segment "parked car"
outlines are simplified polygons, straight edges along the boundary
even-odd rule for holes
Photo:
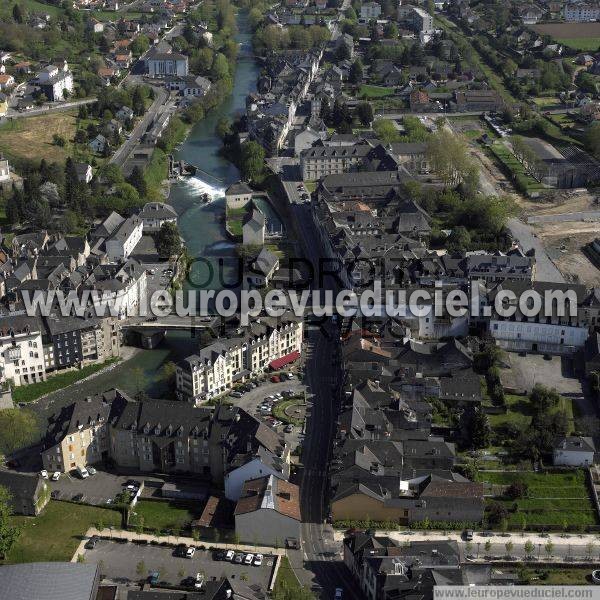
[[[72,497],[72,501],[77,502],[82,502],[84,498],[84,496],[82,493],[78,493],[80,494],[77,494]]]
[[[229,550],[225,553],[225,557],[224,560],[228,561],[232,561],[234,558],[235,554],[233,550]]]
[[[87,470],[90,476],[96,475],[97,471],[94,467],[88,467]]]
[[[185,557],[189,559],[193,558],[194,555],[196,550],[195,547],[189,546],[191,547],[187,547],[185,554]]]
[[[343,596],[343,592],[342,588],[336,588],[335,591],[335,597],[334,595],[335,600],[341,600]]]
[[[221,561],[225,560],[226,553],[222,550],[217,550],[217,551],[213,553],[213,559],[216,561]]]
[[[52,481],[58,481],[60,478],[60,473],[59,471],[55,471],[52,476]]]
[[[99,540],[99,537],[94,535],[86,542],[85,547],[87,549],[94,549],[97,544]]]
[[[469,542],[473,540],[474,534],[473,530],[468,529],[466,530],[465,530],[463,534],[465,541],[467,541]]]
[[[178,544],[175,548],[175,549],[173,553],[174,556],[185,557],[186,555],[187,550],[187,546],[184,544]]]
[[[253,565],[256,566],[262,566],[263,560],[263,555],[261,554],[256,554],[254,557]]]
[[[77,467],[76,471],[78,475],[81,479],[85,479],[89,477],[89,473],[87,469],[84,467]]]
[[[292,372],[288,372],[290,373],[287,373],[287,376],[288,380],[291,380],[295,378],[295,376]]]
[[[244,558],[244,564],[248,565],[252,565],[254,558],[254,554],[248,553]]]
[[[244,554],[240,553],[239,553],[235,555],[233,559],[233,563],[238,564],[242,564],[244,560]]]
[[[199,571],[196,575],[195,579],[194,586],[196,589],[200,589],[202,586],[204,582],[204,575],[201,573]]]
[[[151,585],[155,585],[157,584],[159,580],[160,574],[158,571],[154,571],[149,574],[148,581]]]
[[[40,472],[40,476],[44,479],[48,479],[48,472],[47,470],[43,470]]]
[[[231,396],[235,398],[240,398],[244,395],[238,391],[233,391],[235,392],[231,392],[230,395]]]
[[[280,377],[275,375],[270,378],[271,382],[275,383],[279,383],[280,381]]]
[[[292,433],[293,431],[293,426],[292,424],[288,424],[284,429],[284,432],[287,433]]]

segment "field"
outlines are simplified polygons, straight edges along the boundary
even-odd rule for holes
[[[42,382],[23,386],[16,387],[13,391],[13,398],[15,402],[30,402],[50,393],[67,387],[99,371],[109,365],[120,359],[114,358],[99,364],[89,365],[78,370],[70,371],[53,376]]]
[[[361,85],[359,89],[358,96],[362,98],[378,98],[393,95],[395,91],[391,88],[371,85]]]
[[[491,150],[498,160],[503,163],[506,168],[512,173],[519,187],[529,194],[542,191],[545,187],[533,177],[527,174],[523,166],[503,143],[498,141],[491,146]]]
[[[550,23],[538,24],[531,27],[536,32],[543,35],[548,35],[556,39],[566,39],[575,40],[595,38],[600,38],[600,23],[593,22],[591,23],[568,23]]]
[[[597,524],[597,517],[587,489],[583,469],[566,473],[504,472],[479,472],[476,479],[487,484],[485,493],[494,495],[494,500],[504,505],[508,511],[508,529],[521,529],[525,525],[579,528]],[[501,486],[507,486],[517,481],[524,481],[528,487],[528,496],[518,500],[505,499],[501,496],[502,492]]]
[[[12,517],[12,522],[21,528],[21,533],[6,562],[14,563],[44,561],[70,561],[83,535],[90,527],[100,523],[104,526],[110,526],[121,527],[121,514],[113,510],[61,502],[51,500],[41,515],[37,517],[24,517],[18,516]]]
[[[38,116],[16,119],[5,124],[0,127],[0,152],[10,159],[24,159],[37,160],[44,158],[49,162],[64,162],[68,156],[73,154],[72,141],[76,131],[76,113],[68,111]],[[53,143],[53,137],[56,134],[60,136],[67,142],[64,146],[59,146]]]
[[[583,51],[597,51],[600,46],[600,36],[595,38],[558,38],[556,41],[559,43],[569,47],[576,50]]]
[[[39,14],[46,13],[55,17],[62,15],[64,13],[64,9],[52,4],[48,4],[35,0],[20,0],[19,3],[20,7],[29,14]],[[0,17],[6,17],[11,16],[14,3],[10,2],[2,2],[0,5]]]
[[[152,501],[139,500],[134,510],[138,517],[143,517],[143,526],[145,530],[164,531],[168,530],[177,531],[188,529],[192,520],[197,519],[201,513],[201,503],[197,502],[193,503]]]

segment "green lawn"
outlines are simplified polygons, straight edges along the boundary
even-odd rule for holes
[[[48,4],[35,0],[19,0],[18,5],[29,14],[37,14],[46,13],[55,17],[60,16],[64,13],[64,9],[52,4]],[[13,2],[2,2],[0,8],[0,16],[5,17],[12,16]]]
[[[278,571],[273,593],[273,598],[302,598],[305,600],[309,600],[314,597],[313,594],[301,586],[296,575],[293,570],[287,557],[282,556],[280,566]]]
[[[377,98],[389,96],[394,94],[394,89],[386,87],[370,85],[361,85],[359,89],[358,96],[364,98]]]
[[[561,44],[580,51],[597,51],[600,46],[600,38],[559,38],[555,40]]]
[[[12,517],[13,523],[21,527],[21,533],[6,562],[14,563],[44,561],[70,561],[82,537],[89,527],[98,525],[121,527],[121,513],[114,510],[62,502],[51,500],[41,515],[37,517],[26,517],[18,516]]]
[[[134,511],[138,517],[143,517],[143,526],[145,530],[164,531],[168,530],[177,531],[189,529],[190,523],[201,515],[203,506],[201,502],[173,502],[141,500],[135,506]]]
[[[523,166],[502,142],[498,141],[490,146],[491,151],[505,166],[514,176],[519,186],[528,194],[547,189],[533,177],[527,174]]]
[[[233,236],[238,237],[242,237],[242,232],[243,222],[245,217],[248,212],[247,206],[241,208],[235,209],[227,208],[226,213],[226,221],[227,227]]]
[[[287,415],[285,411],[291,406],[300,405],[304,402],[302,398],[292,398],[287,400],[282,401],[273,406],[273,416],[277,419],[285,423],[300,426],[304,423],[302,418],[295,418]]]
[[[116,358],[112,358],[102,363],[86,366],[81,369],[66,372],[50,377],[45,381],[38,383],[16,387],[13,391],[13,398],[15,402],[31,402],[47,394],[67,387],[99,371],[109,365],[116,362],[121,359]]]
[[[524,517],[527,525],[547,525],[577,527],[597,524],[597,517],[586,485],[584,470],[576,470],[572,472],[539,473],[531,472],[490,472],[480,471],[475,479],[488,484],[507,486],[517,481],[527,482],[528,488],[528,497],[515,500],[505,499],[497,495],[493,500],[504,504],[508,511],[508,529],[521,529]],[[485,493],[491,493],[489,487]]]

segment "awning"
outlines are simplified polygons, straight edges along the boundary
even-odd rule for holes
[[[294,351],[269,363],[269,367],[273,370],[278,370],[288,364],[293,362],[299,358],[300,358],[300,352]]]

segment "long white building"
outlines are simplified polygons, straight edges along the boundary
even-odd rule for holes
[[[25,385],[42,381],[46,379],[46,369],[42,339],[42,324],[36,317],[13,316],[0,319],[0,383],[11,383],[15,386]]]

